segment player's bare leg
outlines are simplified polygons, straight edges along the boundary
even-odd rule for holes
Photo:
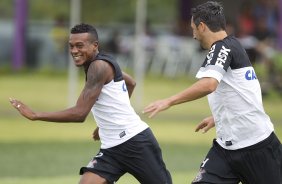
[[[107,184],[107,183],[106,179],[105,179],[98,175],[94,173],[90,172],[85,172],[81,177],[79,184]]]

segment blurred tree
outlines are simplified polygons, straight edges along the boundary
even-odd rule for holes
[[[14,7],[14,1],[8,0],[1,0],[0,3],[0,16],[2,20],[5,19],[11,19],[13,17]]]
[[[87,22],[104,25],[105,24],[114,22],[131,23],[135,22],[135,16],[136,0],[120,0],[116,1],[110,0],[82,0],[82,21]],[[56,19],[57,15],[62,15],[67,18],[69,18],[70,0],[28,0],[29,10],[29,20],[52,20]],[[155,0],[153,1],[148,1],[147,6],[148,20],[153,23],[159,23],[161,24],[174,22],[177,16],[177,0]],[[12,18],[14,9],[14,0],[0,0],[0,14],[1,18],[6,18],[4,17]]]
[[[70,1],[71,0],[47,0],[49,1],[43,0],[28,0],[29,2],[29,19],[32,20],[52,20],[56,19],[58,15],[61,15],[65,17],[69,17]]]
[[[97,1],[89,0],[82,0],[82,7],[83,10],[82,15],[82,20],[95,23],[102,24],[115,22],[132,23],[135,21],[135,16],[136,0],[121,0],[117,1],[107,0],[95,0]],[[147,13],[148,13],[147,17],[150,22],[157,23],[169,23],[175,19],[176,5],[176,0],[155,0],[153,1],[147,1]]]

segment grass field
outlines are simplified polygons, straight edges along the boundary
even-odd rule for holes
[[[94,142],[91,138],[92,132],[96,126],[91,115],[87,119],[85,123],[81,124],[69,123],[71,124],[62,124],[42,122],[31,122],[21,117],[10,105],[8,100],[10,96],[21,100],[35,110],[42,111],[52,111],[59,110],[67,106],[67,94],[68,84],[66,75],[60,74],[14,74],[0,75],[0,183],[7,184],[73,184],[78,183],[79,177],[78,172],[80,167],[86,165],[91,158],[99,150],[100,142]],[[142,119],[146,121],[152,128],[161,146],[166,164],[172,175],[175,184],[180,184],[189,183],[195,175],[201,162],[209,148],[214,134],[214,130],[204,134],[194,132],[195,125],[206,116],[210,114],[206,98],[200,100],[180,105],[163,112],[153,119],[149,119],[141,114]],[[150,76],[145,79],[143,102],[143,106],[154,100],[171,95],[183,89],[192,83],[187,78],[171,79]],[[265,109],[272,119],[275,125],[276,131],[280,139],[282,139],[282,117],[281,113],[282,105],[282,99],[275,95],[264,99]],[[136,184],[138,183],[131,175],[126,175],[118,181],[118,184]],[[83,85],[84,78],[80,77],[79,84],[78,94]],[[138,98],[133,95],[133,99]]]

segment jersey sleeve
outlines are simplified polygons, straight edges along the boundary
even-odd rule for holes
[[[220,82],[223,77],[223,76],[229,67],[231,62],[232,57],[231,54],[231,50],[224,42],[220,41],[212,45],[212,46],[207,55],[203,64],[197,73],[196,76],[198,79],[206,77],[210,77],[214,78]]]

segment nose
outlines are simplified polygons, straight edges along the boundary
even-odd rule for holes
[[[72,53],[73,54],[78,52],[78,49],[76,47],[72,47],[71,49],[70,47],[70,53]]]

